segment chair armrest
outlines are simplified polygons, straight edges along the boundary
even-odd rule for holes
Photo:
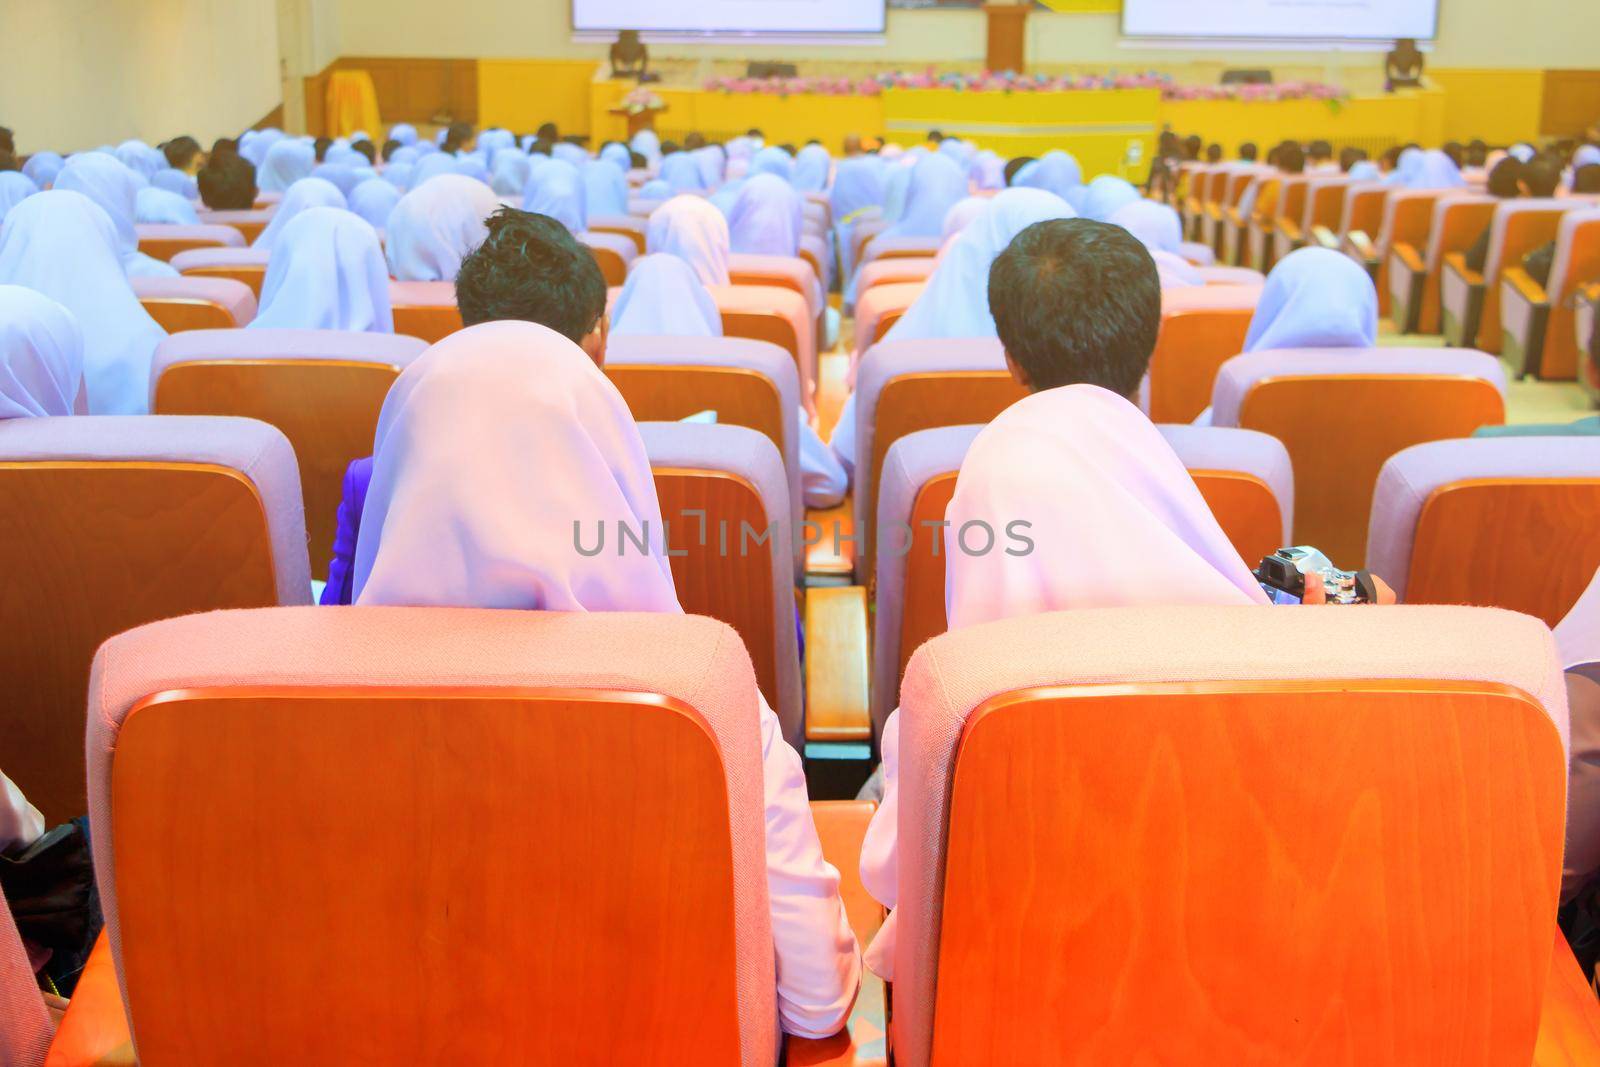
[[[809,1039],[784,1035],[784,1062],[787,1067],[884,1067],[885,1062],[882,1058],[858,1059],[856,1045],[847,1030],[824,1039]]]
[[[821,531],[819,541],[807,546],[805,571],[810,575],[833,577],[851,576],[854,571],[857,548],[854,538],[854,518],[852,498],[848,494],[843,502],[833,508],[807,511],[806,521],[816,525]],[[835,547],[835,530],[839,533],[837,551]]]
[[[1444,259],[1443,268],[1448,273],[1454,273],[1465,281],[1470,287],[1479,288],[1485,283],[1482,274],[1471,270],[1467,267],[1464,253],[1456,252],[1447,254]]]
[[[1390,256],[1398,260],[1403,267],[1412,274],[1421,274],[1425,272],[1425,265],[1420,255],[1414,246],[1404,243],[1394,245]]]
[[[1345,236],[1345,244],[1361,258],[1370,262],[1376,259],[1377,255],[1376,249],[1371,239],[1364,231],[1352,231]]]
[[[1332,250],[1339,250],[1339,237],[1329,228],[1322,226],[1313,226],[1312,231],[1312,239],[1318,246]]]
[[[1549,298],[1544,288],[1534,281],[1522,267],[1511,267],[1502,272],[1502,279],[1506,286],[1527,304],[1536,308],[1549,307]]]
[[[1586,976],[1581,972],[1565,939],[1557,929],[1554,935],[1554,944],[1533,1062],[1538,1067],[1600,1063],[1600,1006]]]
[[[813,586],[805,594],[805,629],[806,641],[805,674],[807,700],[806,737],[812,742],[870,742],[871,734],[868,692],[869,675],[866,590],[859,586]]]
[[[136,1061],[117,976],[106,933],[102,931],[83,970],[64,1018],[52,1042],[45,1067],[134,1067]]]
[[[1302,232],[1298,223],[1280,217],[1275,222],[1276,229],[1282,235],[1291,241],[1298,242],[1302,239]]]

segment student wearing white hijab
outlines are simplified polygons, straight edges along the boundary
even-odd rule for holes
[[[533,169],[532,160],[520,151],[513,149],[505,149],[496,153],[491,169],[490,185],[495,195],[503,197],[520,197],[527,185]]]
[[[399,281],[454,281],[463,259],[487,237],[485,220],[501,206],[490,187],[461,175],[446,174],[431,179],[402,196],[389,215],[386,232],[386,251],[391,274]]]
[[[968,184],[963,169],[948,154],[936,153],[925,156],[906,172],[907,187],[904,205],[897,218],[880,236],[885,237],[931,237],[940,234],[944,219],[950,208],[967,195]]]
[[[26,287],[54,300],[72,314],[83,334],[83,366],[88,414],[147,414],[149,409],[149,376],[153,351],[166,334],[146,312],[131,289],[118,255],[115,228],[109,216],[89,198],[69,190],[53,190],[28,198],[12,210],[0,232],[0,284]]]
[[[977,153],[968,164],[968,177],[976,189],[991,192],[998,191],[1006,187],[1004,171],[1006,161],[992,150],[984,150]]]
[[[72,314],[57,302],[34,290],[15,285],[0,285],[0,421],[28,417],[65,416],[74,414],[83,383],[83,334]]]
[[[946,610],[950,630],[1047,612],[1112,607],[1203,605],[1268,605],[1267,598],[1212,513],[1185,467],[1160,432],[1133,402],[1160,331],[1160,293],[1156,272],[1144,247],[1122,228],[1074,218],[1050,221],[1027,229],[995,263],[996,320],[1011,372],[1032,394],[1005,410],[976,437],[964,460],[946,517]],[[887,719],[882,738],[884,796],[864,842],[860,870],[866,887],[887,908],[896,906],[900,711]],[[1034,550],[1011,555],[1003,548],[973,556],[958,544],[959,529],[983,522],[1003,535],[1020,518]],[[887,979],[893,978],[895,921],[892,914],[866,955],[869,967]],[[1040,271],[1042,261],[1071,265],[1066,270]],[[1393,603],[1393,593],[1380,585],[1382,602]]]
[[[792,177],[792,183],[797,190],[803,192],[825,192],[828,187],[832,164],[832,159],[827,149],[821,145],[813,143],[802,147],[796,156]]]
[[[712,189],[721,185],[724,179],[725,161],[723,149],[717,145],[709,145],[696,150],[692,153],[699,171],[702,186],[707,189]]]
[[[743,183],[728,213],[731,250],[737,254],[764,255],[793,257],[798,255],[804,220],[803,199],[787,182],[770,173],[755,174]]]
[[[1142,198],[1136,188],[1124,179],[1111,175],[1100,175],[1090,182],[1081,202],[1080,213],[1083,217],[1106,223],[1121,208]]]
[[[148,183],[156,173],[168,165],[164,154],[139,140],[128,140],[118,146],[113,154],[115,158],[141,178],[144,183]]]
[[[627,147],[619,142],[612,141],[603,146],[598,156],[599,160],[609,162],[613,164],[626,175],[633,168],[632,155]]]
[[[391,126],[388,136],[388,140],[396,141],[403,146],[414,146],[418,140],[418,135],[414,125],[401,123]]]
[[[794,161],[788,152],[781,148],[775,146],[763,148],[752,157],[750,169],[750,176],[766,173],[772,174],[789,183],[792,178]]]
[[[275,209],[268,224],[257,236],[252,246],[256,250],[271,252],[285,227],[303,212],[313,208],[326,208],[345,209],[349,206],[345,195],[330,182],[322,178],[308,177],[291,185]]]
[[[61,155],[52,151],[43,151],[31,155],[23,165],[21,173],[33,182],[42,191],[52,186],[60,170],[64,167],[65,161]]]
[[[197,225],[199,220],[192,202],[170,191],[152,186],[138,189],[135,204],[135,223],[140,224],[173,225]]]
[[[1467,185],[1458,165],[1442,150],[1431,150],[1424,153],[1421,164],[1417,168],[1415,174],[1406,183],[1410,188],[1421,189],[1461,189]]]
[[[628,146],[633,153],[637,153],[645,158],[649,168],[654,168],[661,163],[660,141],[658,135],[652,130],[641,130],[633,135]]]
[[[111,220],[115,230],[117,251],[125,273],[130,277],[176,277],[178,272],[168,264],[139,252],[136,224],[137,199],[142,183],[136,174],[111,155],[96,152],[78,154],[69,159],[55,180],[54,188],[81,193],[97,204]]]
[[[730,285],[729,265],[730,239],[728,223],[722,214],[704,198],[682,195],[673,198],[651,213],[647,229],[647,252],[676,255],[690,265],[702,285],[710,287]]]
[[[309,176],[317,164],[314,146],[298,139],[285,138],[271,143],[258,165],[257,178],[258,189],[265,193],[283,193],[296,182]]]
[[[39,192],[39,187],[23,173],[14,171],[2,171],[0,175],[0,222],[2,222],[9,210],[24,199]]]
[[[916,300],[884,337],[888,341],[940,338],[995,337],[995,328],[987,296],[989,271],[994,260],[1022,230],[1042,220],[1075,218],[1073,210],[1062,198],[1042,190],[1012,188],[992,198],[987,207],[944,250],[932,275]],[[855,393],[846,399],[829,444],[842,464],[853,475],[856,463]]]
[[[552,217],[562,223],[573,234],[584,233],[587,228],[586,196],[580,174],[576,166],[561,159],[554,159],[537,169],[524,199],[523,209]]]
[[[585,164],[581,172],[584,195],[586,218],[628,216],[628,186],[625,171],[611,162],[604,160],[597,160]]]
[[[376,231],[364,220],[346,210],[315,206],[304,211],[284,227],[272,251],[263,287],[259,313],[246,328],[311,329],[380,333],[393,333],[389,279]]]
[[[1328,249],[1305,247],[1280,260],[1267,279],[1248,332],[1244,351],[1248,353],[1265,350],[1309,348],[1373,348],[1378,342],[1378,299],[1371,275],[1346,256]]]
[[[679,151],[664,157],[660,163],[659,177],[666,182],[674,194],[704,191],[703,181],[698,165],[690,153]]]
[[[1141,198],[1124,206],[1111,216],[1110,222],[1125,229],[1139,239],[1155,260],[1163,289],[1204,286],[1204,276],[1181,255],[1182,239],[1182,224],[1175,210],[1169,206]]]
[[[402,197],[401,191],[393,185],[379,178],[369,178],[358,184],[350,193],[348,199],[348,208],[381,232],[385,229],[390,215]]]
[[[1041,189],[1055,194],[1074,206],[1075,210],[1079,210],[1086,192],[1083,184],[1081,164],[1070,154],[1061,150],[1053,150],[1038,159],[1023,165],[1013,177],[1012,186]],[[1002,164],[1002,186],[1004,181]]]
[[[973,196],[958,201],[947,211],[941,228],[942,254],[943,246],[948,244],[952,238],[960,234],[988,208],[991,198]]]
[[[654,481],[641,437],[621,395],[582,349],[552,330],[527,322],[491,322],[455,333],[406,368],[385,401],[378,425],[372,478],[356,550],[354,579],[357,605],[449,606],[572,612],[680,612],[669,562],[655,540],[645,552],[588,556],[574,550],[572,529],[599,516],[663,529]],[[859,982],[859,956],[839,898],[837,872],[824,861],[807,800],[800,758],[783,740],[778,720],[757,692],[751,712],[759,719],[768,887],[775,949],[778,1014],[784,1031],[806,1037],[826,1037],[845,1025]]]

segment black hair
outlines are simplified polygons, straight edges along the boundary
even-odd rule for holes
[[[214,153],[197,175],[197,183],[202,202],[211,210],[248,210],[253,207],[258,192],[254,167],[234,152]]]
[[[444,143],[441,147],[444,152],[452,154],[461,150],[474,135],[474,128],[470,123],[462,122],[455,122],[448,127]]]
[[[682,151],[682,147],[678,142],[670,140],[661,141],[659,148],[662,156],[672,155]]]
[[[946,135],[941,130],[935,129],[931,129],[927,136],[928,143],[941,143],[946,139]]]
[[[1554,196],[1561,180],[1561,169],[1547,160],[1540,158],[1524,166],[1521,180],[1533,197],[1545,198]]]
[[[553,142],[545,140],[541,138],[536,140],[530,148],[530,154],[541,154],[547,156],[551,155],[553,146]]]
[[[389,139],[383,144],[381,152],[382,158],[386,163],[392,158],[393,154],[401,148],[403,144],[397,140]]]
[[[1402,150],[1399,146],[1393,146],[1386,150],[1379,159],[1387,170],[1394,170],[1397,166]]]
[[[15,153],[15,144],[13,131],[9,127],[0,126],[0,150],[10,153]]]
[[[193,136],[184,135],[166,142],[161,148],[169,166],[179,170],[186,170],[201,152],[201,146]]]
[[[365,157],[370,164],[376,162],[377,154],[377,148],[369,139],[362,139],[356,141],[351,144],[351,148]]]
[[[746,131],[746,136],[760,139],[764,141],[765,137],[763,132],[760,128],[752,127]]]
[[[1206,158],[1209,163],[1216,163],[1221,161],[1223,154],[1223,149],[1221,145],[1216,143],[1211,143],[1206,150]]]
[[[809,147],[815,145],[819,147],[822,143],[820,139],[814,137],[806,140],[806,146]]]
[[[1600,164],[1589,164],[1576,169],[1573,176],[1572,192],[1576,194],[1595,194],[1600,193]]]
[[[21,164],[16,155],[9,150],[4,149],[0,149],[0,172],[13,171],[19,171],[21,168]]]
[[[316,162],[320,163],[324,161],[328,150],[333,143],[331,138],[325,137],[320,137],[315,140],[314,145],[315,158]]]
[[[1037,223],[1022,231],[994,261],[989,272],[988,301],[1001,341],[1010,358],[1026,375],[1033,392],[1073,384],[1096,384],[1125,397],[1134,395],[1144,377],[1157,341],[1161,318],[1161,292],[1156,264],[1144,245],[1122,227],[1083,219],[1056,219]]]
[[[698,131],[691,131],[685,136],[684,145],[686,149],[693,150],[705,147],[707,142],[704,134]]]
[[[778,146],[778,147],[792,157],[796,155],[796,147],[791,143],[786,142]]]
[[[1339,160],[1341,171],[1347,173],[1358,163],[1368,159],[1368,154],[1364,149],[1353,147],[1346,147],[1340,151]]]
[[[1458,142],[1451,141],[1444,144],[1441,150],[1445,156],[1452,160],[1458,169],[1466,165],[1465,148]]]
[[[1278,149],[1277,166],[1287,174],[1300,174],[1304,172],[1307,160],[1306,153],[1298,143],[1287,142]]]
[[[519,320],[539,323],[579,343],[596,328],[606,310],[607,291],[605,281],[591,251],[575,239],[560,222],[548,216],[506,207],[486,219],[488,235],[483,243],[463,260],[456,281],[456,297],[465,326],[499,320]]]
[[[1008,161],[1003,170],[1005,186],[1010,187],[1016,174],[1026,165],[1034,161],[1036,157],[1026,156],[1019,156]]]
[[[643,170],[648,168],[648,159],[642,154],[629,149],[630,161],[630,168],[636,170]]]
[[[1507,156],[1498,162],[1488,175],[1486,185],[1488,194],[1498,198],[1505,199],[1517,198],[1520,194],[1519,184],[1523,177],[1523,164],[1514,157]]]
[[[558,124],[551,122],[545,122],[539,126],[536,132],[536,140],[552,143],[560,139]]]
[[[214,160],[221,156],[238,154],[238,141],[231,138],[219,138],[214,141],[208,157],[209,160]]]
[[[1259,146],[1254,142],[1243,142],[1239,148],[1239,160],[1247,162],[1255,162],[1259,157]]]
[[[1326,140],[1319,139],[1313,141],[1307,146],[1306,153],[1311,159],[1318,160],[1332,159],[1334,153],[1331,144]]]

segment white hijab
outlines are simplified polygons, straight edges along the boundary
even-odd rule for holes
[[[89,198],[70,190],[53,190],[30,197],[12,209],[0,231],[0,283],[28,287],[57,302],[74,316],[83,333],[83,370],[90,414],[146,414],[149,409],[149,378],[153,351],[166,335],[144,309],[129,284],[118,253],[115,228],[109,216]]]
[[[445,174],[432,177],[403,196],[389,214],[386,230],[386,255],[392,275],[399,281],[454,281],[463,260],[487,238],[486,219],[502,206],[489,187],[465,175]]]
[[[169,265],[139,252],[136,222],[138,192],[146,183],[134,172],[111,155],[91,151],[72,156],[55,179],[54,189],[81,193],[99,206],[113,223],[117,253],[127,276],[176,277],[178,272]]]
[[[701,284],[707,286],[725,286],[729,284],[730,233],[726,218],[708,201],[698,196],[678,195],[657,208],[650,217],[647,230],[647,252],[675,255],[687,262],[694,270]]]
[[[492,322],[454,333],[407,367],[386,398],[379,420],[372,476],[354,562],[355,603],[363,605],[451,606],[560,611],[681,612],[661,540],[662,522],[651,468],[634,420],[618,391],[582,350],[561,335],[531,322]],[[584,555],[577,546],[593,544],[596,523],[603,521],[612,535],[620,521],[637,533],[648,522],[649,549]]]
[[[252,247],[258,250],[271,252],[284,228],[304,211],[317,207],[343,209],[348,207],[347,197],[334,184],[322,178],[309,177],[298,181],[289,188],[274,211],[268,225],[257,235]]]
[[[71,313],[55,301],[30,289],[12,285],[0,285],[0,421],[21,417],[72,415],[83,377],[83,334]]]
[[[351,212],[335,208],[315,207],[302,212],[283,229],[271,254],[263,287],[259,313],[247,328],[315,329],[379,333],[393,333],[388,273],[374,227]]]
[[[650,254],[634,262],[611,314],[610,332],[612,336],[644,335],[649,336],[722,337],[723,333],[721,316],[715,301],[687,262],[673,254]]]

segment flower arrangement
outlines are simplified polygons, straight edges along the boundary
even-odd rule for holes
[[[1273,101],[1306,99],[1339,102],[1348,95],[1342,88],[1316,83],[1293,83],[1197,87],[1177,85],[1170,75],[1153,72],[1094,76],[1053,76],[984,71],[978,73],[940,72],[930,68],[920,73],[888,72],[865,78],[713,78],[704,83],[705,90],[733,95],[775,95],[781,97],[804,94],[843,96],[877,96],[887,89],[946,89],[955,91],[1021,93],[1148,89],[1160,91],[1165,101],[1212,100]]]
[[[648,89],[640,87],[631,91],[623,97],[619,104],[620,108],[630,115],[635,115],[662,110],[666,104],[658,94]]]

